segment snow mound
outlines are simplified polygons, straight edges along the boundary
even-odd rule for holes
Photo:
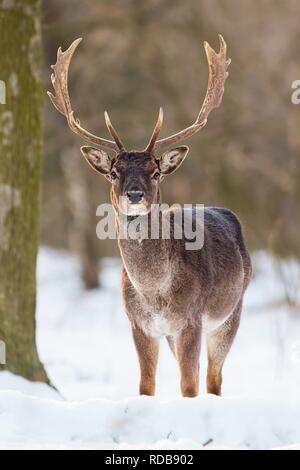
[[[269,449],[300,442],[300,401],[287,402],[279,399],[258,399],[220,398],[210,395],[189,399],[180,398],[171,400],[165,400],[149,397],[140,397],[117,401],[98,399],[75,402],[30,395],[11,390],[0,392],[0,448],[61,449],[127,449],[134,448],[169,449],[201,449],[205,443],[210,442],[205,448],[258,449]],[[10,376],[10,382],[19,380]]]

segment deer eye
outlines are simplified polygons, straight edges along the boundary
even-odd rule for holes
[[[160,177],[160,173],[159,172],[155,172],[152,178],[156,180],[158,180]]]
[[[112,180],[116,180],[118,177],[117,173],[115,171],[111,171],[110,175]]]

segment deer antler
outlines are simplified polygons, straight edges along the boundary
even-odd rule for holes
[[[125,148],[115,129],[112,124],[108,114],[106,110],[104,113],[104,114],[106,125],[110,133],[117,145],[120,151],[125,151]]]
[[[150,140],[145,149],[145,152],[147,152],[151,153],[155,144],[156,141],[161,128],[163,123],[163,111],[162,106],[159,111],[159,113],[158,118],[151,137]]]
[[[227,69],[232,59],[226,59],[227,46],[223,38],[219,33],[220,50],[218,54],[211,48],[207,42],[204,43],[204,46],[207,58],[209,70],[209,75],[207,91],[202,107],[195,122],[190,126],[171,136],[153,142],[153,135],[155,139],[159,133],[154,132],[147,149],[150,145],[152,151],[156,152],[172,144],[183,140],[191,136],[203,128],[206,124],[209,113],[215,108],[220,106],[224,90],[224,85],[228,74]]]
[[[70,63],[73,55],[82,38],[77,38],[64,53],[62,51],[60,46],[57,52],[57,60],[56,64],[51,66],[54,72],[51,76],[52,83],[55,93],[55,95],[48,91],[47,93],[56,109],[66,117],[70,129],[84,139],[105,148],[113,149],[117,152],[125,150],[123,145],[112,125],[108,126],[109,130],[115,140],[112,141],[98,137],[81,127],[79,120],[74,117],[74,112],[71,105],[68,89],[68,72]],[[107,114],[106,123],[110,121]]]
[[[150,140],[145,150],[148,152],[156,152],[176,142],[179,142],[193,135],[205,126],[207,121],[208,116],[213,109],[220,106],[224,90],[224,85],[228,75],[227,68],[232,60],[226,58],[227,47],[223,37],[219,34],[220,50],[217,54],[205,41],[204,46],[207,58],[209,70],[209,75],[207,91],[202,107],[195,122],[190,126],[173,135],[163,139],[157,140],[158,135],[162,125],[163,119],[163,110],[160,108],[159,116]],[[98,137],[81,127],[79,120],[75,118],[71,105],[68,90],[68,70],[73,55],[82,38],[79,38],[72,43],[69,48],[64,52],[59,48],[57,54],[57,61],[55,65],[51,65],[54,71],[51,78],[55,94],[54,96],[51,92],[47,92],[53,104],[58,111],[66,117],[69,126],[71,130],[86,140],[94,143],[102,147],[115,150],[116,152],[125,151],[125,148],[122,142],[112,124],[106,111],[105,114],[105,119],[107,127],[114,141],[109,140]]]

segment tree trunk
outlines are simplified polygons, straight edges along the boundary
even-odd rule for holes
[[[65,149],[61,154],[62,169],[65,185],[65,189],[68,202],[69,215],[68,234],[68,244],[71,252],[75,253],[79,258],[81,266],[81,277],[85,287],[88,291],[100,287],[99,278],[99,250],[95,250],[95,242],[96,234],[92,229],[94,220],[89,199],[89,192],[88,183],[91,181],[85,177],[85,167],[82,163],[81,159],[75,158],[78,148],[70,147]]]
[[[38,357],[35,338],[36,270],[36,262],[39,234],[39,198],[42,149],[42,109],[44,92],[42,83],[41,6],[39,0],[0,0],[0,79],[6,83],[6,104],[0,104],[0,324],[0,340],[4,341],[6,348],[6,364],[0,368],[23,376],[31,380],[48,382],[46,373]]]

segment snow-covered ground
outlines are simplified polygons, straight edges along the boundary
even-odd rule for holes
[[[243,317],[237,337],[224,367],[223,398],[205,395],[205,343],[203,343],[201,359],[201,396],[194,399],[182,399],[179,392],[179,376],[174,359],[162,339],[157,382],[157,398],[138,397],[138,367],[128,321],[121,305],[120,292],[120,262],[116,259],[106,259],[101,276],[102,288],[93,292],[85,292],[82,288],[77,260],[67,254],[43,248],[40,252],[38,267],[38,302],[37,331],[39,352],[51,379],[63,396],[43,384],[34,384],[6,372],[0,372],[0,448],[117,448],[188,449],[201,448],[205,442],[211,442],[204,448],[222,448],[265,449],[282,447],[297,448],[300,438],[300,316],[298,311],[289,311],[282,301],[287,294],[294,299],[300,280],[300,267],[293,261],[279,265],[262,252],[254,256],[255,276],[246,296]]]

